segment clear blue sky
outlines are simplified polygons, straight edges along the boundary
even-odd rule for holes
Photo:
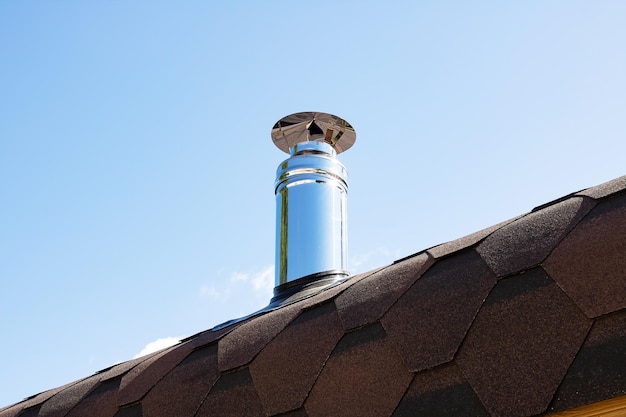
[[[271,144],[270,129],[279,118],[297,111],[323,111],[346,118],[357,130],[357,144],[340,158],[350,172],[349,220],[351,272],[363,272],[434,245],[463,236],[528,211],[555,198],[623,175],[626,150],[626,1],[417,1],[219,2],[195,1],[5,1],[0,5],[0,407],[66,383],[137,355],[147,344],[161,338],[186,336],[262,308],[272,295],[274,251],[274,171],[286,156]]]

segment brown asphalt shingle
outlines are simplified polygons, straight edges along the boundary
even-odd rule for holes
[[[115,378],[103,382],[83,399],[80,403],[69,412],[66,417],[82,417],[86,416],[93,417],[109,417],[114,415],[118,409],[117,404],[117,394],[120,382],[120,378]]]
[[[38,411],[41,404],[45,402],[61,391],[75,384],[77,381],[37,394],[17,404],[13,407],[19,411],[34,408]],[[5,417],[6,413],[7,417],[12,410],[10,409],[7,409],[0,411],[0,416]],[[32,413],[32,410],[28,410],[28,412]],[[20,415],[23,416],[24,414]]]
[[[118,412],[113,416],[115,417],[142,417],[143,413],[141,404],[135,404],[133,405],[127,406],[120,408]]]
[[[40,415],[39,412],[41,407],[39,404],[38,406],[32,407],[24,410],[22,413],[18,414],[21,417],[37,417]]]
[[[9,407],[4,407],[0,409],[0,412],[3,417],[14,417],[18,415],[21,411],[21,408],[14,406],[15,407],[7,406]]]
[[[380,324],[374,324],[346,334],[337,345],[324,367],[304,405],[309,417],[340,416],[353,416],[370,417],[387,416],[392,413],[411,381],[412,375],[406,368],[399,356],[388,339],[384,330]]]
[[[433,263],[433,259],[424,253],[408,259],[401,263],[395,264],[381,270],[367,277],[352,285],[335,299],[338,312],[346,330],[354,329],[379,320],[391,306],[420,276]]]
[[[159,382],[146,396],[142,401],[143,408],[145,415],[166,415],[182,417],[192,417],[197,411],[213,385],[219,377],[217,366],[217,343],[194,351],[188,356]]]
[[[583,342],[592,323],[558,287],[542,268],[535,268],[521,274],[500,281],[486,300],[461,347],[456,362],[492,416],[535,415],[545,410]]]
[[[427,250],[428,253],[435,258],[441,258],[462,250],[475,245],[483,240],[495,231],[516,220],[518,218],[514,218],[471,234],[453,241],[444,243],[433,247]]]
[[[587,339],[582,347],[559,388],[552,407],[557,411],[594,402],[594,398],[599,395],[604,398],[610,398],[626,394],[626,310],[622,310],[596,320]]]
[[[549,203],[515,219],[412,255],[384,268],[349,278],[344,282],[297,301],[292,301],[192,336],[177,345],[145,357],[119,364],[79,381],[37,395],[0,410],[0,417],[64,416],[121,417],[281,416],[300,417],[337,416],[504,416],[511,417],[538,416],[626,394],[626,176]]]
[[[302,408],[297,410],[296,410],[285,413],[279,415],[279,417],[308,417],[307,413],[305,412],[307,411]]]
[[[456,364],[451,363],[416,375],[409,388],[394,413],[392,417],[412,417],[417,416],[440,417],[456,417],[461,416],[488,417],[489,415],[469,384],[463,377]]]
[[[268,345],[254,360],[250,365],[250,369],[256,389],[268,415],[272,415],[293,410],[301,407],[326,361],[335,346],[344,333],[342,326],[333,303],[327,303],[317,308],[305,311],[274,339]],[[292,344],[293,339],[300,342],[296,345]]]
[[[582,195],[590,197],[596,199],[600,199],[611,195],[617,193],[622,192],[626,187],[626,176],[623,176],[607,182],[594,187],[592,187],[581,191],[576,195]]]
[[[496,274],[500,277],[519,272],[537,265],[544,260],[555,246],[564,236],[591,208],[593,204],[590,200],[582,197],[573,197],[527,215],[495,231],[477,247],[477,251]]]
[[[554,250],[544,263],[544,267],[567,293],[589,317],[597,317],[626,307],[626,264],[623,259],[626,255],[626,193],[599,203]]]
[[[132,369],[122,377],[119,389],[118,402],[119,406],[130,404],[141,400],[154,385],[191,352],[191,347],[189,343],[183,343],[169,348],[141,363]]]
[[[222,372],[239,367],[248,363],[262,350],[273,337],[277,334],[299,313],[299,309],[297,305],[291,305],[284,308],[270,312],[255,319],[247,322],[235,329],[220,340],[220,348],[218,356],[218,368]]]
[[[223,373],[212,389],[196,415],[198,417],[227,416],[238,416],[261,417],[265,416],[260,402],[252,381],[249,370],[246,368],[241,370],[224,374]]]
[[[49,417],[62,417],[67,414],[67,410],[72,408],[80,402],[86,394],[92,390],[99,382],[99,378],[94,377],[92,378],[87,378],[63,390],[42,404],[39,415]]]
[[[146,361],[155,356],[160,354],[162,352],[156,352],[151,354],[147,355],[131,360],[117,364],[106,369],[100,371],[96,373],[102,381],[108,380],[122,375],[125,375],[128,371],[141,363]]]
[[[481,305],[496,282],[496,277],[473,249],[439,261],[433,266],[407,290],[393,307],[385,315],[381,321],[392,342],[400,354],[409,370],[415,372],[434,367],[452,360]]]

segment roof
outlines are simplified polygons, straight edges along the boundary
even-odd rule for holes
[[[356,276],[305,299],[188,338],[168,349],[108,368],[86,378],[40,394],[0,410],[0,417],[63,416],[119,417],[164,416],[414,416],[533,416],[567,409],[626,394],[626,177],[569,195],[516,218],[468,236],[419,252],[385,267]]]

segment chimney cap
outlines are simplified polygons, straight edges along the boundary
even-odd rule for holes
[[[338,154],[347,150],[356,142],[356,133],[353,127],[346,121],[334,115],[320,112],[299,112],[284,117],[277,122],[272,128],[271,135],[274,144],[281,150],[288,153],[296,144],[309,141],[320,141],[328,143],[333,147]]]

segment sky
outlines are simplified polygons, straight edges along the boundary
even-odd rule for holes
[[[626,2],[622,1],[330,1],[304,2],[282,1],[28,1],[7,0],[0,5],[0,407],[70,382],[163,345],[264,308],[273,294],[275,237],[274,179],[277,166],[288,156],[271,144],[270,129],[282,116],[301,111],[329,112],[347,120],[357,131],[356,145],[338,157],[349,171],[348,222],[350,272],[357,274],[504,221],[562,196],[624,175],[626,148]]]

